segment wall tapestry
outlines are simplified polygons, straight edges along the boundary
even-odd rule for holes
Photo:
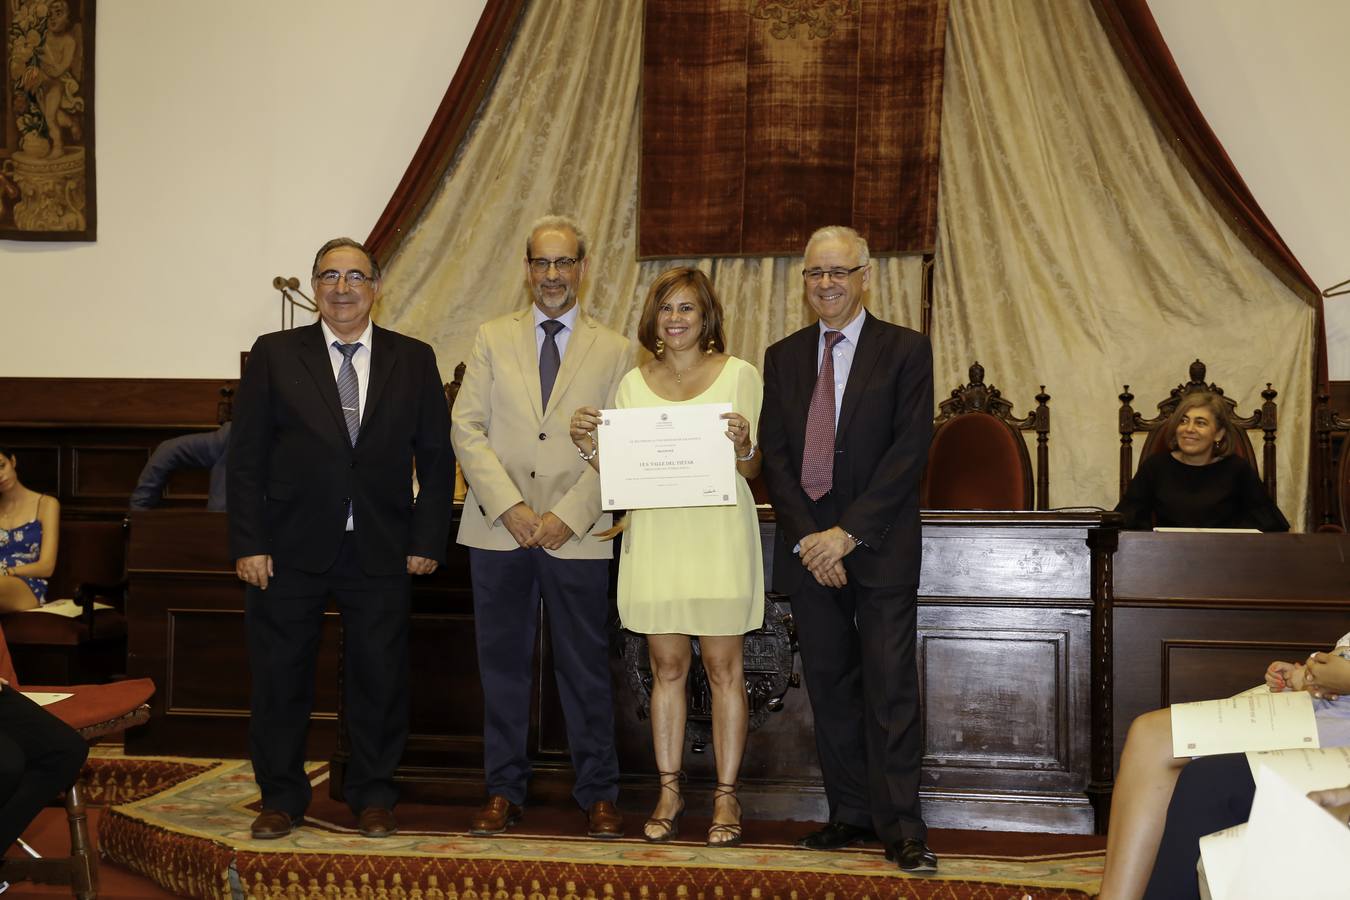
[[[94,40],[95,0],[0,0],[0,24],[4,38],[0,59],[6,84],[0,106],[3,117],[3,142],[0,146],[0,239],[48,241],[90,241],[96,238],[94,131]]]

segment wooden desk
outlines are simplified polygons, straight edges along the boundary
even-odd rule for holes
[[[1117,763],[1131,720],[1141,713],[1175,703],[1227,696],[1260,683],[1271,660],[1301,660],[1314,650],[1326,650],[1350,628],[1350,534],[1239,534],[1122,532],[1114,563],[1113,653],[1114,698],[1113,709],[1114,752]]]
[[[995,513],[926,515],[919,620],[919,670],[926,701],[925,817],[932,826],[1088,832],[1094,828],[1093,801],[1103,803],[1110,789],[1109,749],[1093,770],[1093,688],[1092,615],[1109,597],[1108,563],[1116,532],[1099,515]],[[129,620],[131,624],[129,673],[156,678],[155,719],[128,740],[129,752],[246,757],[249,679],[246,662],[242,589],[227,558],[223,515],[172,510],[135,513],[131,525]],[[414,676],[411,735],[399,775],[409,794],[472,801],[482,796],[482,697],[478,677],[466,552],[452,545],[450,563],[430,578],[415,580],[411,653]],[[742,772],[744,803],[752,816],[824,819],[825,809],[807,692],[795,688],[765,726],[751,735]],[[546,625],[541,611],[529,740],[535,797],[566,798],[572,780]],[[612,656],[625,807],[639,811],[656,797],[648,722],[639,720],[617,650]],[[311,758],[331,758],[339,771],[346,760],[337,730],[340,631],[333,613],[322,642],[309,750]],[[706,804],[713,777],[712,754],[688,754],[691,805]],[[771,551],[774,524],[768,515],[761,524],[766,550]],[[1098,696],[1096,716],[1109,716],[1108,698]]]

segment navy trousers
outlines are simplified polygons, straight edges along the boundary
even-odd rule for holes
[[[614,710],[609,664],[610,645],[609,560],[560,559],[537,547],[498,551],[470,548],[478,663],[484,696],[484,758],[487,792],[523,805],[531,769],[527,747],[532,686],[532,667],[541,599],[549,622],[553,663],[562,704],[569,747],[576,776],[573,796],[584,809],[601,800],[617,800],[619,771],[614,735]]]
[[[1199,840],[1206,835],[1248,821],[1256,787],[1245,754],[1226,754],[1195,759],[1182,769],[1168,808],[1166,822],[1154,867],[1144,897],[1148,900],[1180,900],[1200,897],[1197,868],[1200,855]]]

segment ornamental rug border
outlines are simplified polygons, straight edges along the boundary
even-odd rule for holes
[[[532,879],[561,888],[570,880],[602,893],[604,885],[670,886],[673,898],[676,886],[721,888],[726,898],[763,885],[797,891],[800,898],[833,894],[838,897],[889,896],[902,887],[924,897],[1003,897],[1007,887],[1050,889],[1071,897],[1095,894],[1103,866],[1101,853],[1053,854],[1041,856],[943,855],[940,875],[923,879],[905,877],[875,849],[821,853],[765,844],[716,849],[692,841],[653,846],[637,837],[602,842],[580,838],[527,836],[474,837],[462,832],[405,831],[378,841],[360,837],[352,828],[308,816],[305,825],[281,840],[255,841],[248,830],[258,795],[248,761],[222,761],[151,796],[111,808],[100,819],[100,840],[109,858],[176,890],[193,884],[192,896],[223,896],[232,861],[238,890],[244,885],[250,896],[268,896],[290,883],[305,896],[305,884],[318,891],[329,875],[348,880],[419,882],[433,873],[441,885],[469,880],[487,886],[499,877],[526,888]],[[326,767],[313,764],[310,778],[320,785],[327,778]]]

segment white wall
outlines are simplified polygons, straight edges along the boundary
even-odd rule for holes
[[[1350,277],[1350,117],[1346,112],[1346,86],[1350,84],[1350,54],[1345,51],[1350,28],[1350,2],[1330,0],[1148,0],[1151,9],[1194,98],[1260,205],[1315,282],[1323,289]],[[1326,300],[1331,377],[1350,380],[1350,297]]]
[[[270,281],[277,274],[300,276],[307,294],[309,266],[315,249],[330,236],[367,237],[402,175],[452,78],[484,5],[484,0],[400,0],[396,5],[359,0],[118,0],[98,4],[96,55],[98,242],[89,244],[0,243],[0,304],[3,308],[1,375],[121,377],[232,377],[238,373],[238,355],[260,333],[278,328],[280,300]]]

